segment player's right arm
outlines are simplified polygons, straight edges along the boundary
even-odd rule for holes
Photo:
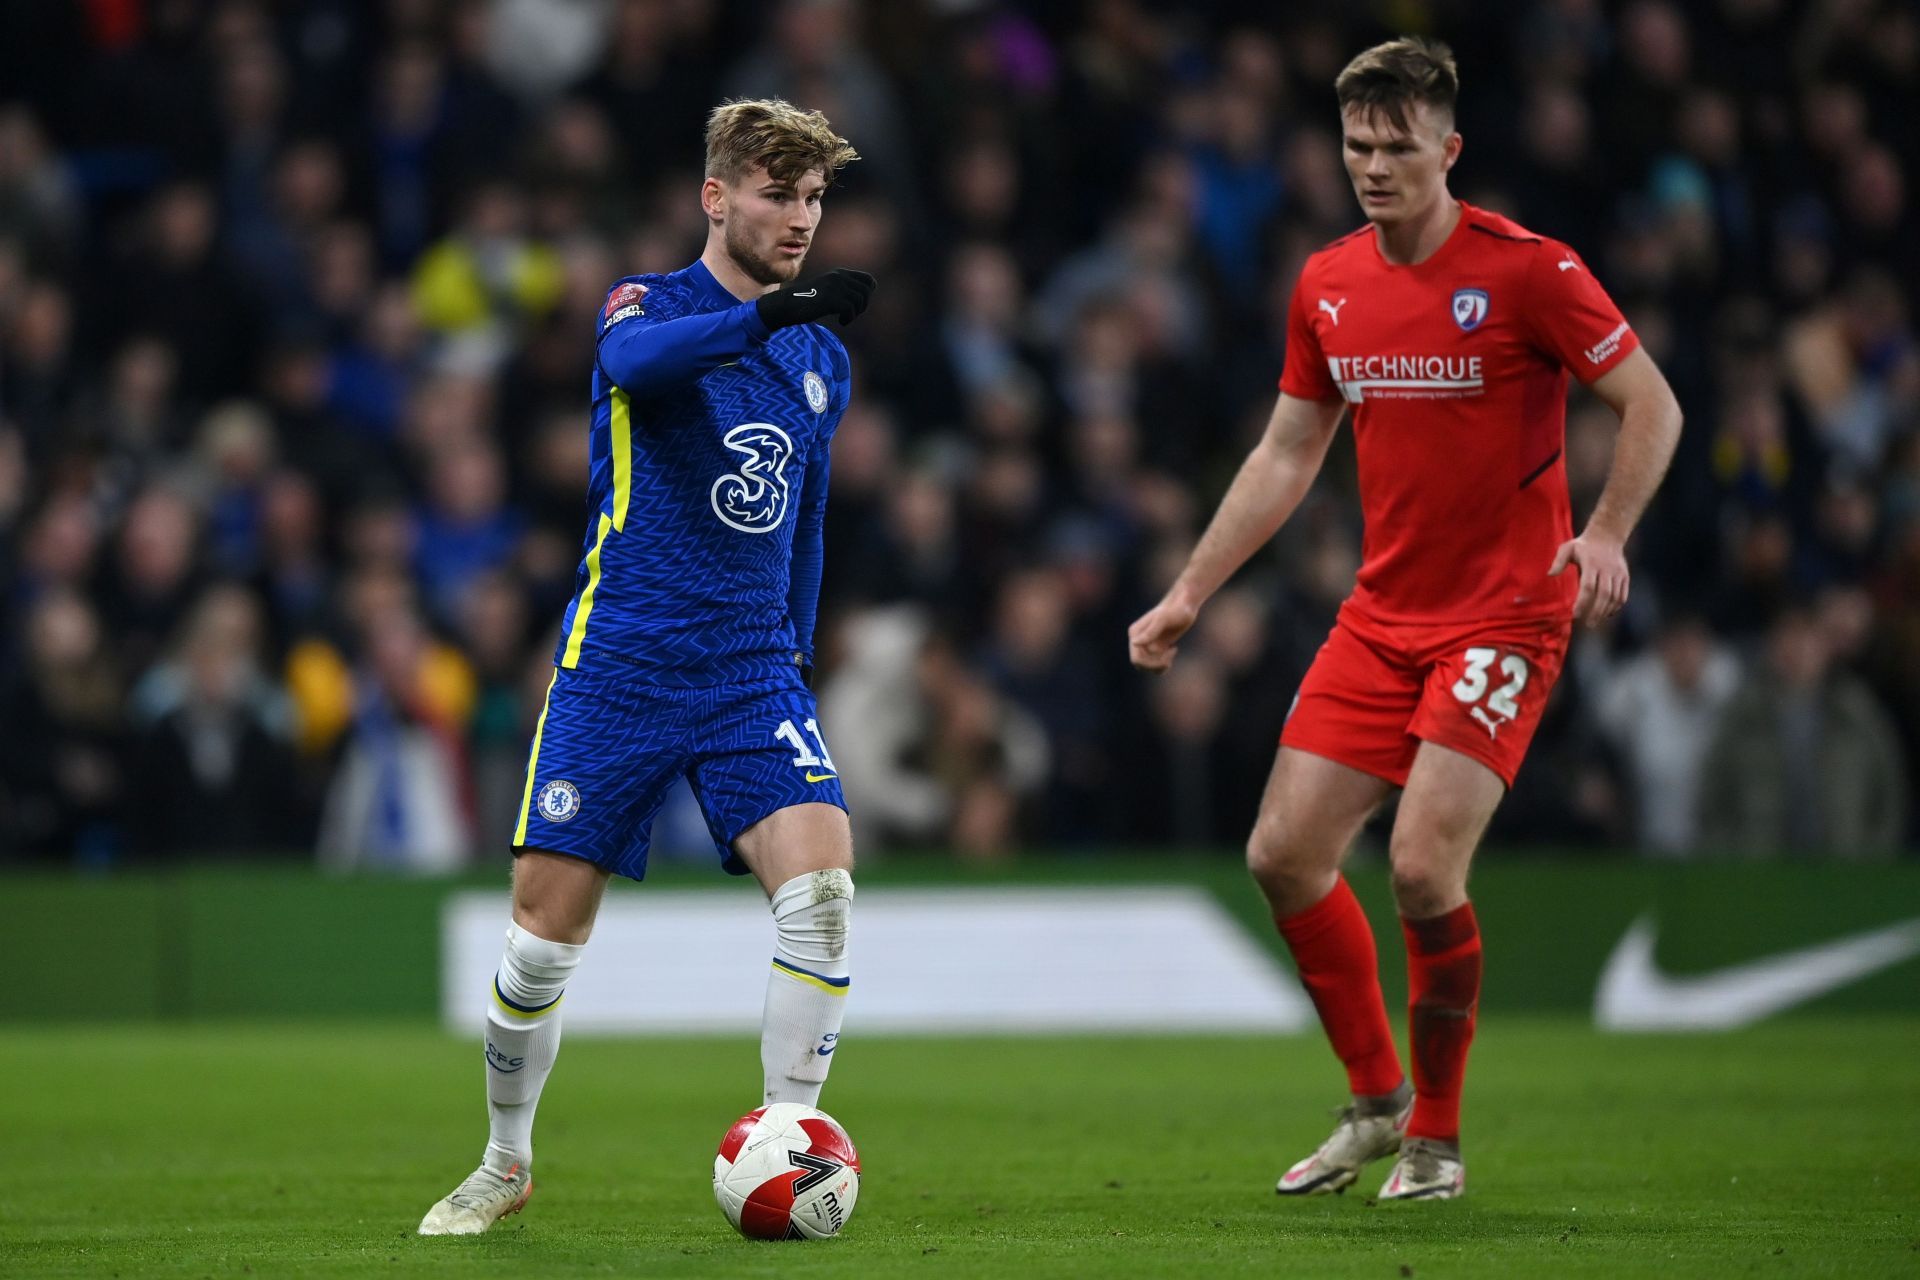
[[[765,342],[771,333],[752,300],[721,311],[682,315],[677,300],[666,298],[658,287],[633,279],[615,285],[601,311],[597,357],[601,370],[614,385],[637,399],[664,394],[742,356]]]
[[[1274,534],[1298,506],[1321,467],[1345,405],[1338,399],[1309,399],[1282,392],[1262,438],[1244,462],[1189,561],[1162,601],[1133,624],[1129,631],[1130,656],[1135,667],[1154,672],[1167,670],[1204,602]]]
[[[717,312],[676,315],[674,305],[650,293],[650,286],[639,280],[621,281],[610,293],[601,313],[598,353],[599,366],[613,384],[637,399],[656,396],[691,382],[763,344],[777,329],[836,316],[844,326],[865,308],[874,283],[870,274],[837,268],[802,284],[797,283]]]

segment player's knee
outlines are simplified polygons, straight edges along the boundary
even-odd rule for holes
[[[854,892],[853,879],[848,871],[837,868],[804,873],[776,889],[770,904],[775,920],[778,945],[783,952],[798,959],[827,964],[840,961],[846,954],[850,929],[850,910]]]
[[[574,945],[583,944],[588,940],[608,873],[583,860],[529,848],[515,857],[513,872],[513,919],[530,933],[538,937]]]
[[[1402,915],[1417,918],[1437,914],[1445,910],[1457,895],[1461,886],[1455,883],[1459,874],[1443,861],[1397,847],[1392,856],[1391,885],[1396,904]]]
[[[1310,904],[1325,892],[1329,886],[1334,870],[1325,858],[1317,857],[1312,849],[1301,844],[1281,822],[1263,820],[1257,823],[1246,847],[1247,864],[1249,871],[1276,910],[1283,911]]]
[[[1264,884],[1280,873],[1285,864],[1285,834],[1278,823],[1262,820],[1256,823],[1249,837],[1245,851],[1248,870],[1258,882]]]
[[[489,1006],[489,1017],[515,1025],[529,1025],[526,1021],[556,1006],[580,961],[585,946],[541,937],[519,922],[509,924],[502,959],[494,977],[497,1003]]]

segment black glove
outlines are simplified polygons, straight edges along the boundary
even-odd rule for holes
[[[757,299],[757,309],[764,324],[772,330],[837,316],[843,326],[864,312],[875,283],[874,276],[858,270],[838,268],[807,281],[793,283]]]

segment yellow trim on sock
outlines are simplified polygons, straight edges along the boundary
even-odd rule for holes
[[[822,980],[814,975],[780,964],[776,960],[771,966],[774,972],[815,987],[833,996],[844,997],[849,989],[847,986],[837,986]]]
[[[517,1010],[504,1002],[496,986],[489,985],[494,1004],[502,1011],[512,1017],[520,1019],[530,1019],[544,1016],[557,1010],[564,1000],[564,993],[551,1004],[538,1010],[530,1011]]]

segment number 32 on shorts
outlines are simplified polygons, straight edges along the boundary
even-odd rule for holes
[[[1502,654],[1492,647],[1472,647],[1464,652],[1466,671],[1450,690],[1460,702],[1467,705],[1471,716],[1487,728],[1490,736],[1497,736],[1498,725],[1517,718],[1519,714],[1517,699],[1528,683],[1530,670],[1525,659],[1517,653]],[[1491,672],[1497,666],[1498,672],[1506,681],[1488,692],[1492,682]]]

